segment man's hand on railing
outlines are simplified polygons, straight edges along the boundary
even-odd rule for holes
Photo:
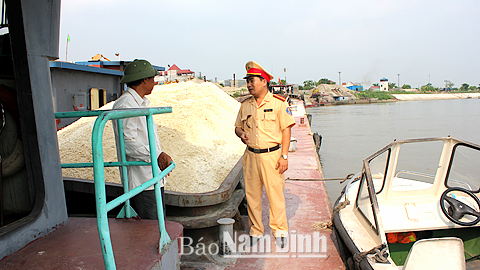
[[[159,166],[162,171],[166,169],[170,164],[173,160],[172,159],[169,155],[164,152],[162,152],[159,156],[157,160]],[[168,177],[170,174],[169,172]]]

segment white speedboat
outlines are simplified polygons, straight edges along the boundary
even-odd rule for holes
[[[337,237],[339,250],[348,269],[480,269],[480,145],[449,137],[395,141],[364,160],[362,171],[350,180],[335,203],[333,218],[334,231]]]

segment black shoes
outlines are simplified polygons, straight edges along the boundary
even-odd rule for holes
[[[256,245],[260,238],[259,237],[251,236],[250,237],[250,246],[252,246]]]
[[[274,238],[276,239],[276,245],[281,248],[283,249],[286,246],[287,242],[286,244],[287,240],[286,237],[281,236],[283,237],[278,237]]]
[[[287,245],[287,241],[288,241],[287,237],[282,236],[280,237],[275,237],[276,243],[277,246],[283,249]],[[261,238],[254,236],[250,236],[250,246],[255,246]]]

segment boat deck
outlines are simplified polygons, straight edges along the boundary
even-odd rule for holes
[[[318,180],[323,178],[321,167],[314,145],[309,124],[304,110],[293,111],[296,124],[292,129],[292,137],[296,138],[296,152],[289,152],[289,169],[286,173],[285,195],[290,235],[286,250],[277,251],[275,241],[272,236],[272,252],[255,257],[241,256],[229,265],[210,264],[199,269],[345,269],[335,245],[334,234],[330,231],[316,231],[311,227],[317,222],[324,222],[331,219],[331,212],[328,195],[323,182]],[[105,269],[102,257],[95,218],[78,218],[70,217],[68,223],[54,232],[31,243],[19,251],[3,259],[0,263],[0,269],[78,269]],[[179,262],[178,256],[175,260],[171,258],[178,255],[178,240],[182,235],[182,226],[178,223],[167,221],[167,230],[172,240],[167,253],[158,254],[158,222],[153,220],[125,220],[109,219],[113,247],[117,269],[151,269],[155,267],[166,269],[176,269],[177,265],[164,265],[169,262]],[[269,213],[267,196],[263,194],[263,222],[266,230],[265,235],[272,235],[268,224]],[[300,237],[310,237],[311,243],[305,242],[301,245]],[[142,223],[142,229],[138,230],[138,222]],[[315,251],[315,242],[320,249]],[[181,269],[195,269],[187,266]]]
[[[293,111],[296,124],[292,129],[292,137],[297,138],[296,151],[289,153],[289,169],[285,174],[286,178],[285,195],[290,236],[290,241],[287,245],[288,252],[277,252],[274,239],[272,236],[272,253],[258,258],[246,257],[240,257],[235,264],[227,266],[225,269],[340,269],[346,269],[335,246],[335,238],[332,231],[320,231],[316,232],[326,241],[326,249],[318,253],[300,252],[300,236],[313,236],[315,231],[311,226],[317,222],[322,222],[331,220],[331,211],[327,192],[324,183],[317,180],[323,178],[320,162],[315,148],[309,124],[302,104],[299,100],[298,110]],[[265,235],[273,235],[268,225],[269,214],[267,197],[264,191],[263,198],[263,221],[265,229]],[[296,244],[291,238],[297,239]]]
[[[70,217],[68,223],[54,232],[29,244],[17,252],[0,261],[0,269],[30,269],[45,270],[56,269],[60,270],[81,269],[105,269],[97,228],[96,218],[74,218]],[[178,223],[167,221],[166,227],[172,241],[165,249],[162,255],[158,253],[158,245],[159,237],[158,220],[134,220],[109,219],[110,231],[117,269],[150,269],[159,267],[155,269],[175,269],[179,262],[178,247],[178,240],[183,234],[183,226]],[[142,223],[140,231],[137,223]],[[165,265],[172,262],[171,266]],[[162,261],[162,257],[167,258]]]

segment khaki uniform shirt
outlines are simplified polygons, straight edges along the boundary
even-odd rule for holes
[[[247,99],[242,103],[236,119],[235,126],[243,129],[248,134],[249,138],[248,146],[259,149],[270,148],[282,143],[282,131],[286,128],[294,125],[295,122],[287,103],[282,96],[275,97],[272,93],[268,92],[264,99],[258,107],[254,96]]]

